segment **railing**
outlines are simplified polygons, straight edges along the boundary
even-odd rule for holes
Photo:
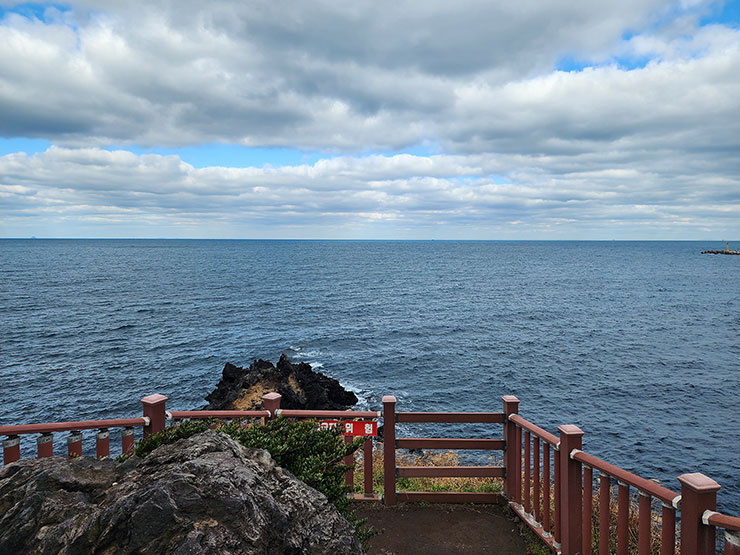
[[[640,554],[650,552],[650,542],[652,535],[652,498],[662,501],[661,542],[661,555],[671,555],[675,553],[675,533],[676,511],[682,498],[679,494],[576,449],[570,455],[572,460],[582,462],[583,478],[583,527],[582,542],[584,555],[591,553],[592,538],[592,487],[586,487],[593,484],[593,468],[600,473],[599,544],[599,553],[608,552],[608,538],[610,538],[610,515],[611,479],[618,480],[618,518],[617,531],[618,553],[627,553],[629,544],[628,531],[630,503],[630,487],[637,488],[640,496],[639,502],[638,549]]]
[[[396,466],[396,449],[440,449],[455,450],[462,449],[503,451],[505,443],[503,439],[455,438],[396,438],[396,423],[490,423],[499,424],[504,422],[504,413],[497,412],[395,412],[397,399],[393,396],[383,396],[384,440],[384,500],[386,505],[392,505],[399,501],[469,502],[484,503],[496,502],[502,496],[498,493],[480,492],[430,492],[396,491],[396,478],[409,477],[504,477],[504,466],[466,466],[422,467]]]
[[[640,497],[637,506],[637,554],[644,555],[651,553],[654,527],[659,520],[660,535],[658,539],[661,555],[673,555],[680,544],[681,555],[707,555],[715,553],[716,528],[725,528],[724,555],[740,555],[740,519],[715,512],[719,484],[702,474],[685,474],[678,477],[681,487],[680,494],[582,451],[583,432],[576,425],[559,426],[559,437],[549,433],[518,415],[519,399],[507,395],[503,399],[506,417],[505,436],[507,443],[505,492],[511,507],[554,551],[565,554],[591,555],[593,546],[597,544],[599,555],[610,554],[614,536],[611,524],[614,508],[612,502],[612,481],[617,481],[616,524],[616,554],[623,555],[632,552],[635,546],[630,544],[630,515],[633,510],[629,488],[634,488]],[[599,473],[598,510],[594,504],[594,469]],[[595,508],[599,516],[597,543],[593,521]],[[653,512],[654,501],[661,504],[660,520]],[[549,499],[550,484],[554,487],[554,501],[551,509]],[[555,471],[550,475],[550,454],[552,450]],[[677,530],[677,510],[681,510],[680,525]],[[552,510],[554,522],[549,519]]]
[[[510,502],[511,507],[551,549],[558,549],[561,539],[561,486],[560,477],[559,438],[526,420],[518,415],[519,400],[512,396],[503,396],[505,418],[505,435],[507,444],[514,447],[507,449],[506,453],[507,477],[505,483],[505,493]],[[522,458],[522,439],[524,439],[524,457]],[[522,475],[522,462],[525,470]],[[553,503],[551,504],[551,486]]]
[[[20,436],[28,434],[40,434],[37,440],[37,458],[44,458],[54,456],[53,434],[60,432],[71,432],[67,438],[67,458],[82,456],[82,430],[97,429],[96,438],[96,458],[110,457],[110,428],[123,428],[121,432],[121,454],[129,454],[133,452],[134,444],[134,428],[139,426],[143,428],[144,437],[163,429],[165,420],[163,410],[166,396],[156,394],[142,398],[143,416],[129,419],[113,419],[47,423],[37,424],[0,426],[0,436],[6,436],[2,443],[3,449],[3,464],[9,464],[21,459]]]
[[[617,481],[616,524],[616,553],[626,555],[631,549],[628,526],[632,506],[630,487],[639,493],[638,514],[637,554],[650,554],[652,533],[657,519],[653,511],[653,504],[661,503],[660,534],[661,555],[674,555],[679,544],[682,555],[709,555],[715,552],[716,528],[724,528],[724,555],[740,555],[740,518],[716,513],[716,498],[720,485],[700,473],[679,475],[681,494],[611,464],[583,451],[583,432],[574,425],[560,425],[558,437],[519,416],[519,399],[513,396],[503,396],[503,412],[396,412],[396,397],[386,395],[383,399],[383,497],[373,493],[373,442],[368,438],[363,445],[364,471],[363,493],[353,496],[361,500],[382,500],[389,506],[401,501],[462,502],[497,502],[503,494],[487,492],[435,492],[397,491],[397,478],[479,477],[504,479],[504,496],[513,510],[554,551],[568,555],[592,553],[592,546],[597,545],[599,555],[607,555],[614,536],[610,521],[614,511],[612,500],[612,481]],[[381,411],[328,411],[280,409],[281,395],[270,392],[263,397],[263,411],[165,411],[167,397],[156,394],[142,398],[143,416],[136,418],[0,426],[4,465],[20,459],[20,435],[37,433],[37,457],[53,457],[53,433],[70,432],[67,441],[69,458],[82,455],[82,430],[96,429],[96,457],[110,456],[109,428],[122,428],[122,453],[134,452],[134,427],[142,427],[144,437],[164,429],[167,421],[208,418],[269,420],[279,416],[301,419],[323,418],[341,421],[380,418]],[[453,466],[431,467],[397,466],[396,449],[466,449],[503,451],[503,466]],[[396,423],[470,423],[503,424],[503,438],[396,438]],[[598,472],[598,509],[594,503],[594,469]],[[344,482],[353,487],[353,471],[348,471]],[[592,526],[595,508],[599,513],[598,526]],[[351,454],[344,463],[354,466],[354,458]]]

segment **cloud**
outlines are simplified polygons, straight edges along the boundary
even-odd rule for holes
[[[686,237],[697,231],[724,235],[739,230],[730,210],[740,203],[740,119],[740,29],[722,25],[700,26],[701,18],[715,3],[636,0],[618,2],[415,2],[379,0],[347,3],[201,2],[76,2],[32,16],[6,12],[0,24],[0,136],[44,138],[56,145],[37,155],[12,154],[0,158],[0,211],[6,229],[20,230],[44,221],[96,234],[78,222],[146,222],[145,232],[200,234],[198,225],[218,220],[232,237],[275,231],[294,236],[299,220],[315,236],[330,234],[446,235],[493,238],[513,233],[555,233],[563,236]],[[177,156],[139,155],[124,150],[206,144],[289,147],[328,154],[314,164],[260,168],[192,167]],[[389,155],[422,144],[433,145],[435,156]],[[565,58],[579,60],[584,69],[563,72],[554,69]]]
[[[136,155],[123,151],[51,147],[48,151],[32,156],[17,154],[0,157],[0,196],[3,200],[6,224],[19,225],[28,216],[64,223],[81,230],[86,222],[118,223],[131,229],[152,226],[173,232],[187,220],[186,232],[215,226],[222,233],[227,229],[234,237],[267,236],[297,228],[312,230],[314,236],[343,229],[343,237],[353,237],[355,232],[368,232],[367,226],[381,226],[380,233],[407,233],[413,236],[428,234],[432,228],[445,235],[471,238],[484,231],[497,238],[516,233],[548,232],[564,237],[578,229],[584,232],[623,236],[625,221],[630,223],[629,233],[674,233],[678,222],[687,233],[702,229],[737,229],[736,210],[740,209],[740,197],[737,179],[706,184],[701,190],[688,186],[678,194],[666,194],[664,182],[646,168],[578,171],[570,173],[545,173],[544,165],[524,178],[498,183],[491,175],[503,163],[485,155],[467,155],[342,157],[301,166],[252,168],[211,167],[196,169],[175,156]]]
[[[542,2],[494,3],[475,0],[467,2],[359,2],[341,6],[333,2],[252,3],[214,2],[78,3],[65,13],[49,7],[41,20],[8,13],[0,28],[0,107],[7,116],[0,121],[0,133],[6,136],[46,137],[61,145],[130,144],[169,146],[222,142],[250,145],[279,145],[331,151],[398,149],[444,133],[438,120],[454,117],[466,107],[460,93],[475,85],[494,98],[482,111],[484,118],[496,106],[506,107],[507,97],[495,97],[502,83],[525,81],[548,74],[559,58],[568,55],[596,60],[621,47],[623,30],[645,28],[672,4],[661,0],[630,0],[625,3]],[[630,42],[635,52],[675,49],[675,43],[647,47],[637,34]]]

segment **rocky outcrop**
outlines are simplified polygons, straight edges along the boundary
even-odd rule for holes
[[[144,459],[133,457],[121,464],[108,460],[99,461],[86,457],[69,460],[59,458],[23,459],[0,469],[0,553],[84,554],[93,553],[141,553],[314,554],[354,554],[363,552],[351,526],[322,495],[276,465],[267,451],[246,448],[225,435],[210,431],[156,449]]]
[[[357,397],[351,392],[345,390],[338,381],[313,370],[309,364],[303,363],[292,364],[284,353],[280,358],[276,367],[270,362],[261,359],[253,362],[247,369],[227,363],[223,370],[222,377],[215,390],[205,397],[209,404],[204,408],[208,410],[255,410],[261,408],[262,396],[266,393],[274,391],[282,395],[281,408],[290,409],[342,410],[357,403]]]

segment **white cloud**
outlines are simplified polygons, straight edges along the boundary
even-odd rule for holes
[[[482,155],[425,157],[405,155],[324,160],[309,166],[274,168],[194,168],[173,156],[135,156],[127,152],[53,147],[36,156],[14,155],[0,157],[0,195],[4,203],[5,222],[18,226],[30,215],[78,226],[95,221],[131,227],[154,225],[172,232],[184,218],[192,227],[205,229],[218,223],[237,237],[262,236],[301,225],[319,235],[328,228],[350,237],[352,229],[364,226],[408,225],[422,235],[432,229],[456,236],[473,237],[482,230],[500,234],[513,233],[511,221],[516,221],[516,231],[532,232],[569,221],[567,234],[576,229],[622,236],[625,220],[633,226],[629,233],[676,233],[676,224],[690,233],[700,226],[714,231],[739,228],[733,210],[740,209],[738,181],[707,184],[701,189],[688,187],[683,194],[667,195],[659,178],[639,169],[594,170],[554,175],[541,166],[539,174],[531,174],[525,183],[493,183],[490,170],[500,162]],[[721,203],[717,202],[728,184],[736,191]]]
[[[274,225],[293,229],[299,217],[315,235],[347,225],[366,234],[371,226],[406,225],[421,237],[441,221],[459,236],[497,236],[513,226],[519,231],[562,227],[574,236],[617,231],[635,236],[689,236],[699,228],[718,235],[739,230],[727,208],[740,204],[740,119],[740,30],[720,25],[698,27],[699,17],[712,3],[639,0],[616,2],[391,2],[384,0],[346,3],[120,2],[76,2],[68,12],[47,8],[43,21],[9,13],[0,23],[0,137],[43,137],[58,145],[36,156],[13,154],[0,158],[0,196],[5,230],[20,230],[42,221],[142,221],[166,231],[184,224],[191,235],[208,219],[228,222],[230,234],[242,235]],[[100,148],[112,145],[175,146],[209,143],[279,146],[344,154],[308,165],[270,168],[194,168],[175,156],[162,157]],[[402,150],[423,143],[437,144],[439,156],[357,156],[359,152]],[[581,71],[556,71],[556,65],[563,57],[594,64]],[[637,67],[625,67],[625,60],[641,60]]]

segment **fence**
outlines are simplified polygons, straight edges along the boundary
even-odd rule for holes
[[[82,455],[82,430],[96,429],[96,457],[110,457],[109,428],[122,428],[121,453],[132,453],[134,446],[134,428],[141,427],[144,438],[164,429],[167,421],[206,418],[231,419],[271,419],[281,415],[288,418],[328,418],[339,421],[383,418],[383,497],[373,493],[373,443],[369,437],[363,446],[364,481],[363,493],[353,496],[359,500],[383,501],[387,506],[402,501],[461,502],[492,503],[504,499],[514,511],[553,551],[567,555],[590,554],[596,545],[599,555],[615,552],[620,555],[636,551],[640,555],[647,555],[658,540],[661,555],[673,555],[679,545],[682,555],[707,555],[715,553],[716,528],[725,529],[723,552],[727,555],[740,555],[740,518],[716,513],[716,501],[719,484],[700,473],[679,475],[680,493],[626,471],[583,451],[583,431],[572,425],[559,426],[559,436],[549,433],[519,415],[519,399],[513,396],[503,396],[503,412],[396,412],[396,397],[383,396],[383,411],[328,411],[280,409],[280,394],[268,393],[263,398],[263,411],[166,411],[167,397],[156,394],[142,398],[143,415],[139,418],[1,426],[4,465],[16,462],[21,456],[20,435],[37,433],[37,457],[53,457],[53,433],[70,431],[67,442],[69,458]],[[490,450],[503,452],[503,464],[499,466],[461,466],[427,467],[397,466],[396,449]],[[396,438],[396,423],[469,423],[502,424],[502,436],[497,438]],[[503,494],[488,492],[430,492],[398,491],[396,479],[405,477],[466,477],[503,478]],[[638,491],[637,538],[630,541],[630,520],[634,515],[629,488]],[[594,469],[599,473],[596,504],[594,497]],[[617,499],[615,504],[612,499],[612,481],[616,481]],[[348,471],[344,480],[353,487],[353,472]],[[660,503],[660,519],[654,514],[653,507]],[[344,462],[354,464],[351,455]],[[592,525],[598,511],[598,525]],[[616,524],[611,522],[616,511]]]

